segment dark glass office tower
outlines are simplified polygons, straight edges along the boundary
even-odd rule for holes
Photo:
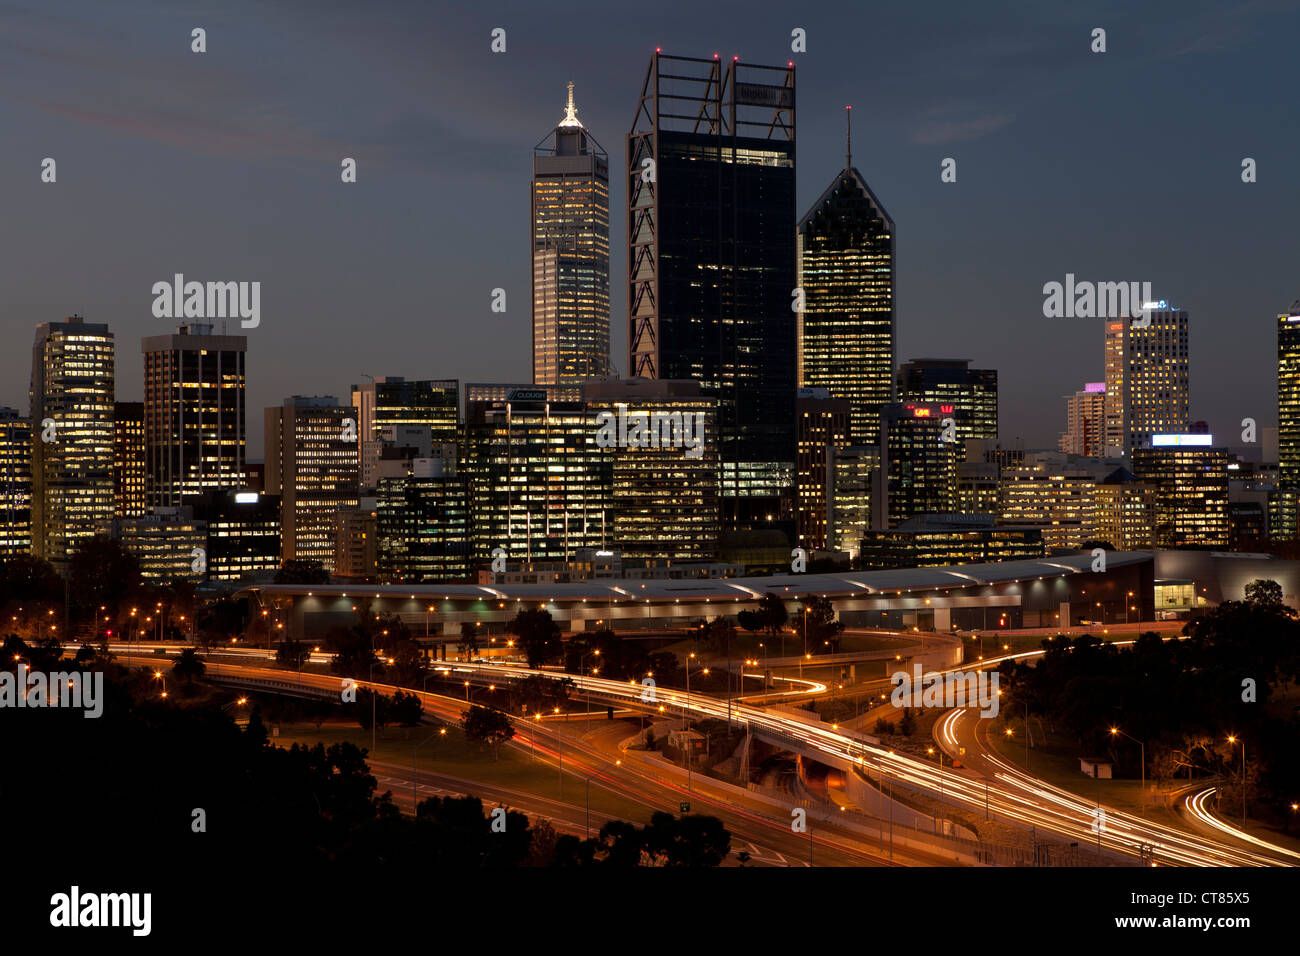
[[[607,375],[609,368],[609,342],[610,324],[608,155],[578,119],[573,97],[573,84],[569,82],[566,115],[549,135],[534,149],[532,195],[533,382],[537,384],[571,384]]]
[[[146,502],[151,508],[187,505],[186,499],[212,490],[243,487],[246,468],[245,378],[247,337],[240,335],[215,334],[212,324],[192,323],[182,326],[173,334],[146,337],[141,341],[144,360],[144,436],[146,456]]]
[[[965,461],[965,443],[967,439],[996,439],[998,435],[998,404],[997,371],[992,369],[971,369],[969,360],[929,359],[914,359],[900,365],[897,378],[897,393],[899,402],[931,403],[940,405],[940,419],[951,417],[954,423],[956,453],[959,461]]]
[[[798,224],[798,285],[804,294],[804,308],[798,317],[798,375],[800,387],[827,388],[833,397],[851,401],[850,436],[855,444],[874,444],[878,438],[882,406],[892,401],[895,346],[894,300],[895,230],[892,220],[853,163],[847,148],[845,167]]]
[[[719,447],[723,530],[744,530],[785,522],[792,533],[796,343],[792,294],[795,284],[795,80],[793,67],[772,67],[656,54],[650,61],[627,146],[629,285],[629,375],[636,377],[694,380],[719,400]]]

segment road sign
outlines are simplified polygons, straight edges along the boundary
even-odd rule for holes
[[[679,803],[679,810],[682,814],[686,814],[690,812],[690,806],[691,806],[689,802],[684,801]]]

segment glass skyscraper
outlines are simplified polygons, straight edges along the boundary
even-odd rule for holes
[[[1295,538],[1300,532],[1297,500],[1300,496],[1300,299],[1288,310],[1277,315],[1277,396],[1279,475],[1278,483],[1276,533],[1283,538]]]
[[[241,487],[245,478],[246,438],[245,397],[246,336],[213,334],[213,325],[195,323],[181,326],[176,333],[144,338],[144,430],[146,461],[146,499],[150,508],[181,506],[184,498],[219,489]]]
[[[723,530],[746,530],[784,523],[793,534],[793,478],[795,447],[796,346],[792,294],[795,283],[795,80],[793,66],[771,67],[657,54],[652,57],[627,141],[629,329],[629,375],[636,377],[696,380],[705,393],[719,398],[720,481]]]
[[[73,316],[61,322],[40,323],[34,345],[30,395],[32,442],[32,552],[64,571],[79,540],[96,534],[102,521],[112,519],[114,512],[114,338],[105,324],[86,323],[81,316]]]
[[[571,384],[608,374],[610,328],[608,155],[578,119],[570,82],[565,117],[534,150],[532,192],[532,269],[533,381],[537,384]]]
[[[850,435],[855,444],[874,444],[878,439],[882,406],[892,401],[895,348],[894,298],[895,224],[851,161],[851,151],[841,172],[799,222],[798,230],[798,285],[804,296],[803,310],[798,316],[798,385],[827,388],[833,397],[850,400]]]

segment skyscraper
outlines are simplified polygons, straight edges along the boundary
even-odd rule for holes
[[[952,512],[956,500],[957,442],[944,440],[943,414],[940,404],[892,403],[882,409],[881,446],[884,492],[881,502],[885,527],[894,528],[909,518]]]
[[[629,329],[629,376],[697,380],[706,394],[719,397],[719,444],[724,530],[763,528],[782,520],[794,531],[791,510],[795,445],[796,337],[791,295],[795,284],[795,78],[793,64],[780,68],[656,54],[652,56],[627,142]]]
[[[30,420],[20,416],[17,409],[0,407],[0,556],[28,553],[31,549],[32,439]]]
[[[116,402],[114,410],[114,516],[118,518],[131,518],[143,516],[147,510],[146,495],[146,454],[144,416],[144,404],[140,402]]]
[[[1129,456],[1134,449],[1148,445],[1153,434],[1186,432],[1189,421],[1188,313],[1161,303],[1152,303],[1146,314],[1147,324],[1143,326],[1130,319],[1107,319],[1105,326],[1105,442],[1109,456]]]
[[[1085,383],[1084,389],[1066,397],[1067,407],[1067,429],[1060,437],[1058,444],[1059,450],[1066,453],[1088,457],[1102,457],[1105,452],[1105,432],[1106,386],[1104,382]]]
[[[466,457],[469,492],[471,559],[482,563],[491,560],[494,548],[504,548],[508,559],[564,559],[578,549],[603,547],[613,533],[609,521],[613,451],[597,445],[597,413],[586,408],[579,386],[467,385],[465,405]]]
[[[1277,314],[1277,396],[1279,476],[1278,480],[1276,530],[1280,536],[1289,539],[1300,535],[1300,517],[1298,503],[1300,496],[1300,300],[1296,300],[1290,310]]]
[[[899,369],[897,395],[900,402],[940,405],[940,420],[952,418],[956,439],[958,461],[965,459],[965,444],[968,439],[996,439],[998,435],[998,402],[997,371],[992,369],[970,369],[970,360],[936,359],[914,359],[902,364]]]
[[[143,338],[145,402],[146,499],[150,508],[180,506],[184,499],[218,489],[243,487],[245,478],[246,429],[245,408],[245,356],[248,339],[241,335],[215,335],[211,324],[192,323],[180,326],[176,333]]]
[[[872,444],[878,439],[881,407],[892,400],[895,346],[894,301],[894,223],[852,162],[850,139],[844,168],[798,224],[797,285],[804,295],[803,309],[798,315],[798,385],[828,388],[833,397],[851,401],[850,434],[855,444]]]
[[[532,247],[533,382],[539,384],[571,384],[609,373],[610,328],[608,155],[578,119],[570,81],[565,116],[550,134],[534,149],[532,191]]]
[[[659,421],[679,419],[695,423],[689,432],[695,448],[672,442],[638,443],[624,442],[611,446],[611,522],[606,542],[628,559],[708,560],[717,558],[719,538],[718,472],[716,423],[717,399],[702,395],[697,382],[637,379],[588,383],[582,388],[589,412],[605,416],[616,431],[620,420],[627,422],[629,433],[642,416],[660,416]]]
[[[340,406],[335,396],[294,396],[285,400],[283,405],[265,409],[266,493],[280,496],[283,560],[319,560],[325,570],[332,570],[335,552],[334,539],[336,513],[342,508],[358,506],[358,468],[356,430],[357,411],[352,406]]]
[[[38,324],[34,346],[30,394],[32,431],[32,552],[63,571],[79,540],[96,534],[100,521],[113,518],[114,390],[114,339],[105,324],[86,323],[80,315],[62,321]]]
[[[1153,543],[1158,548],[1175,548],[1189,545],[1224,548],[1228,545],[1228,454],[1225,447],[1214,447],[1212,436],[1207,434],[1152,435],[1151,444],[1132,451],[1133,471],[1139,480],[1155,487]]]
[[[393,426],[416,426],[428,428],[432,445],[457,442],[459,426],[459,382],[455,380],[407,380],[401,377],[381,377],[351,388],[352,403],[358,412],[357,431],[360,448],[361,487],[369,489],[376,486],[378,465],[385,428]]]
[[[835,458],[838,450],[849,445],[852,407],[848,400],[831,398],[826,388],[800,388],[797,401],[796,508],[799,546],[808,549],[822,550],[830,547],[831,532],[834,527],[833,513],[835,470]]]

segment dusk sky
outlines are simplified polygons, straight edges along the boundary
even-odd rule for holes
[[[1243,416],[1275,422],[1275,316],[1300,296],[1300,147],[1295,69],[1300,3],[851,3],[616,3],[168,2],[0,3],[0,403],[26,410],[34,325],[78,313],[116,332],[118,400],[142,399],[140,337],[173,330],[176,321],[153,318],[151,286],[180,272],[192,280],[261,281],[261,325],[248,334],[249,458],[262,459],[262,408],[295,393],[339,395],[367,374],[522,383],[530,379],[529,193],[531,149],[561,119],[568,80],[573,80],[580,119],[611,155],[612,341],[615,367],[626,374],[625,141],[652,50],[798,66],[798,212],[802,215],[844,164],[844,104],[854,105],[854,161],[897,223],[897,359],[952,356],[1000,371],[1001,437],[1051,447],[1065,424],[1064,395],[1103,377],[1101,319],[1044,319],[1042,286],[1051,280],[1142,281],[1190,314],[1192,415],[1236,445]],[[357,158],[358,183],[340,182],[342,158]],[[207,29],[207,53],[190,52],[192,28]],[[508,312],[490,311],[492,288],[507,289]],[[57,183],[40,182],[42,158],[57,160]],[[944,157],[957,159],[957,183],[939,181]],[[807,53],[790,53],[792,29],[807,30]],[[1257,160],[1258,182],[1242,183],[1242,158]],[[1093,28],[1106,29],[1107,53],[1090,52]],[[493,28],[507,30],[507,52],[490,52]]]

